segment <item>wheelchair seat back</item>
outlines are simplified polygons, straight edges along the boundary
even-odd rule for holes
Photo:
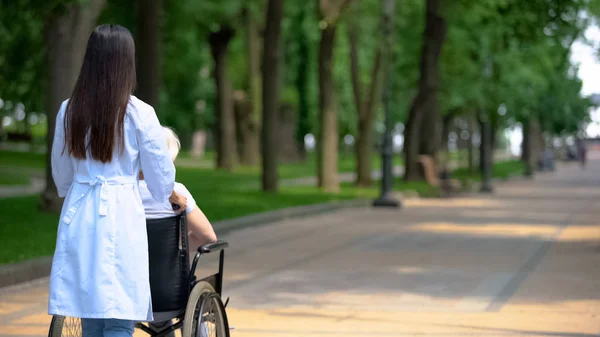
[[[190,271],[187,242],[187,226],[185,214],[159,219],[146,219],[149,253],[149,270],[153,312],[170,312],[185,309],[189,294],[189,275]]]

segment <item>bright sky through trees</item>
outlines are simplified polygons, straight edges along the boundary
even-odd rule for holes
[[[600,50],[600,28],[597,24],[588,28],[585,34],[586,41],[580,40],[573,44],[571,57],[574,63],[579,63],[579,77],[583,80],[582,94],[587,96],[593,94],[600,94],[600,62],[598,53]],[[592,137],[596,137],[600,136],[600,116],[599,109],[595,109],[591,114],[592,122],[586,129],[588,136]]]

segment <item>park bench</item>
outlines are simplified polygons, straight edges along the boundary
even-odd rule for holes
[[[434,187],[439,187],[443,196],[448,196],[456,193],[460,191],[463,185],[459,181],[455,179],[451,179],[448,172],[443,173],[438,169],[436,164],[432,157],[427,155],[421,155],[418,162],[423,176],[428,184]]]

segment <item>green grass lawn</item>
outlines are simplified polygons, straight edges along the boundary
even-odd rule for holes
[[[511,160],[502,162],[494,163],[492,173],[493,178],[502,179],[506,179],[514,175],[523,175],[525,171],[525,167],[523,163],[519,160]],[[462,180],[466,180],[481,181],[481,176],[476,169],[475,172],[471,172],[466,168],[462,168],[452,171],[452,177],[456,179]]]
[[[41,153],[26,152],[12,151],[8,151],[2,150],[0,153],[0,166],[13,167],[33,169],[44,169],[46,164],[46,159],[45,154]]]
[[[29,185],[31,176],[36,175],[42,175],[45,167],[45,154],[23,152],[0,151],[0,186]]]
[[[317,172],[317,162],[315,153],[309,153],[304,161],[295,163],[280,163],[278,166],[278,171],[280,179],[289,179],[316,176]],[[338,161],[338,173],[355,172],[355,159],[354,154],[350,153],[344,155],[340,154]],[[233,170],[237,173],[249,173],[260,174],[260,167],[250,167],[238,166]],[[381,158],[379,154],[373,154],[371,159],[372,163],[372,169],[376,170],[381,168]],[[402,157],[398,154],[393,157],[393,162],[395,166],[400,166],[404,163]],[[214,155],[208,152],[206,158],[214,158]],[[183,155],[187,158],[189,156]]]
[[[4,199],[0,200],[0,264],[20,261],[36,257],[51,255],[54,250],[58,220],[58,215],[54,214],[44,213],[37,211],[37,205],[39,201],[39,196],[29,196],[27,197],[19,197]]]
[[[360,198],[376,198],[379,193],[379,183],[375,182],[373,186],[368,188],[356,188],[350,183],[342,183],[340,194],[330,194],[324,193],[314,186],[283,186],[279,193],[264,193],[255,188],[241,188],[259,182],[259,169],[240,168],[232,172],[217,171],[212,169],[188,168],[178,168],[176,180],[185,184],[208,217],[213,222],[286,207]],[[51,255],[54,249],[58,215],[36,211],[40,196],[6,198],[0,201],[0,264],[20,261],[41,256]],[[0,152],[3,166],[6,162],[4,158],[10,158],[10,162],[14,165],[18,163],[24,167],[41,170],[44,166],[44,155]],[[314,175],[314,161],[307,160],[307,163],[294,165],[290,164],[281,165],[280,172],[282,178],[304,177]],[[439,190],[422,182],[406,183],[396,178],[394,187],[396,191],[413,190],[424,196],[439,196]],[[512,162],[495,164],[495,176],[509,175],[519,171],[519,164]],[[457,170],[455,176],[466,175],[461,170]],[[342,162],[348,159],[341,159],[341,166],[351,164]]]
[[[247,185],[253,181],[258,181],[259,177],[257,173],[231,173],[206,169],[179,168],[177,180],[186,186],[212,222],[286,207],[360,198],[374,198],[378,196],[379,187],[378,182],[369,188],[354,188],[351,183],[342,184],[340,194],[330,194],[324,193],[314,186],[294,186],[282,187],[279,193],[267,193],[254,189],[241,189],[240,186]],[[54,249],[58,215],[36,211],[40,196],[5,198],[0,203],[0,235],[2,245],[0,249],[0,264],[20,261],[40,256],[51,255]],[[428,195],[436,195],[437,190],[422,183],[404,184],[397,179],[396,190],[412,189]]]
[[[30,184],[29,173],[16,171],[0,168],[0,186],[9,186],[26,185]]]

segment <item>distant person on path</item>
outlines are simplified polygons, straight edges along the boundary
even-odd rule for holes
[[[63,102],[57,115],[51,158],[53,177],[60,197],[66,197],[60,217],[56,247],[50,279],[49,314],[82,318],[83,337],[118,337],[133,336],[135,321],[153,321],[149,278],[148,249],[146,230],[146,219],[138,185],[138,174],[142,170],[149,193],[158,202],[170,202],[179,205],[183,211],[187,206],[185,198],[174,192],[175,169],[169,154],[162,128],[152,107],[131,95],[135,85],[135,50],[133,38],[125,28],[117,25],[103,25],[96,28],[90,36],[82,67],[70,100]]]

